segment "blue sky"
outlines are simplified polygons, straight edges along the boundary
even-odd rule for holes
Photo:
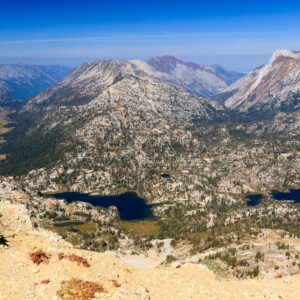
[[[230,69],[246,72],[251,69],[266,62],[274,50],[279,49],[300,50],[300,1],[271,1],[267,0],[239,1],[188,1],[159,1],[153,0],[127,1],[91,0],[79,1],[75,0],[47,1],[12,1],[0,0],[0,63],[14,63],[18,62],[42,64],[56,64],[74,65],[99,58],[120,58],[127,59],[140,58],[144,59],[156,55],[174,55],[182,59],[210,64],[218,63]]]

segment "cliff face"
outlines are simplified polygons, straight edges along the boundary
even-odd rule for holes
[[[99,253],[75,249],[55,234],[44,230],[33,228],[24,204],[29,200],[17,192],[6,192],[2,190],[0,204],[0,234],[7,238],[9,246],[0,245],[0,299],[54,299],[92,299],[92,295],[96,299],[198,299],[299,299],[300,295],[299,289],[300,279],[299,275],[277,279],[230,281],[218,281],[210,271],[200,265],[186,265],[179,267],[141,268],[126,264],[119,259],[111,252]],[[90,294],[86,298],[73,296],[68,298],[63,298],[64,293],[67,293],[67,286],[71,293],[78,291],[84,293],[91,289]],[[31,254],[36,253],[40,248],[47,257],[39,263],[34,263]],[[91,286],[99,290],[93,293]],[[82,263],[82,259],[86,259],[87,264]],[[99,289],[101,285],[105,291]]]

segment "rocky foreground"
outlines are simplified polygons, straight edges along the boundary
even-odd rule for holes
[[[216,299],[300,299],[300,274],[276,279],[228,281],[218,281],[210,271],[200,265],[186,265],[179,267],[141,268],[123,263],[112,252],[99,253],[75,249],[54,233],[39,229],[33,228],[25,206],[21,204],[12,204],[3,200],[0,204],[0,236],[3,235],[7,240],[7,245],[0,239],[0,299],[23,299],[127,299]]]

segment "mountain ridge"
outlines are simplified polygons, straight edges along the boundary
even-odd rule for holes
[[[166,115],[168,111],[174,119],[178,116],[174,113],[170,113],[170,105],[180,107],[185,110],[185,114],[181,113],[182,117],[197,115],[201,105],[208,105],[217,110],[223,110],[222,106],[216,102],[193,95],[186,91],[182,87],[163,81],[147,69],[147,65],[142,61],[108,60],[97,60],[91,63],[87,63],[83,64],[78,67],[55,86],[49,88],[28,102],[24,107],[22,111],[28,111],[34,108],[35,103],[38,106],[47,104],[51,105],[55,103],[60,106],[65,105],[74,105],[74,104],[90,106],[97,105],[122,105],[122,102],[130,100],[127,104],[131,106],[133,101],[137,105],[141,105],[139,109],[144,111],[147,107],[154,112],[162,111],[160,112]],[[160,109],[163,105],[163,110]]]
[[[228,71],[219,65],[214,65],[210,66],[202,64],[202,65],[192,62],[185,62],[174,57],[166,55],[161,57],[156,56],[150,59],[142,61],[138,59],[129,61],[141,69],[150,76],[159,80],[181,86],[191,93],[203,97],[211,97],[230,84],[240,78],[243,74],[236,72]],[[49,87],[54,85],[63,79],[73,68],[57,65],[29,65],[21,63],[15,64],[4,64],[0,65],[0,89],[17,99],[24,100],[34,97],[39,93]],[[82,64],[88,66],[96,62],[105,61],[100,59],[93,62]]]
[[[198,64],[194,62],[186,62],[173,56],[166,55],[161,57],[156,56],[147,60],[146,63],[155,71],[162,73],[160,77],[165,80],[182,86],[190,92],[203,97],[210,97],[214,95],[243,76],[244,74],[232,71],[229,71],[219,65],[210,65]]]
[[[224,103],[227,108],[239,110],[243,112],[252,112],[263,113],[267,115],[273,115],[277,112],[282,111],[292,111],[300,109],[300,53],[296,51],[284,50],[276,50],[266,65],[257,68],[252,71],[227,88],[221,93],[215,96],[214,99]]]

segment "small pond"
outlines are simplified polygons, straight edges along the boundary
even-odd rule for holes
[[[291,200],[295,202],[296,203],[300,203],[300,189],[292,189],[288,192],[283,192],[273,191],[272,193],[272,197],[277,200],[283,201],[287,200]]]
[[[14,123],[9,123],[5,125],[4,124],[4,128],[11,128],[16,127],[16,124]]]
[[[172,176],[170,174],[166,173],[160,175],[162,176],[160,177],[165,178],[169,178]]]
[[[295,203],[300,203],[300,189],[292,189],[288,192],[286,192],[272,191],[271,195],[273,199],[281,201],[292,201]],[[261,203],[263,196],[262,194],[251,194],[246,196],[247,202],[247,206],[255,206]]]
[[[65,222],[52,224],[56,227],[65,227],[74,226],[83,225],[84,223],[85,222],[75,221],[68,221],[70,222]]]
[[[248,200],[247,202],[247,206],[255,206],[261,203],[262,198],[263,200],[263,195],[261,194],[250,194],[252,195],[247,195],[246,198]]]

